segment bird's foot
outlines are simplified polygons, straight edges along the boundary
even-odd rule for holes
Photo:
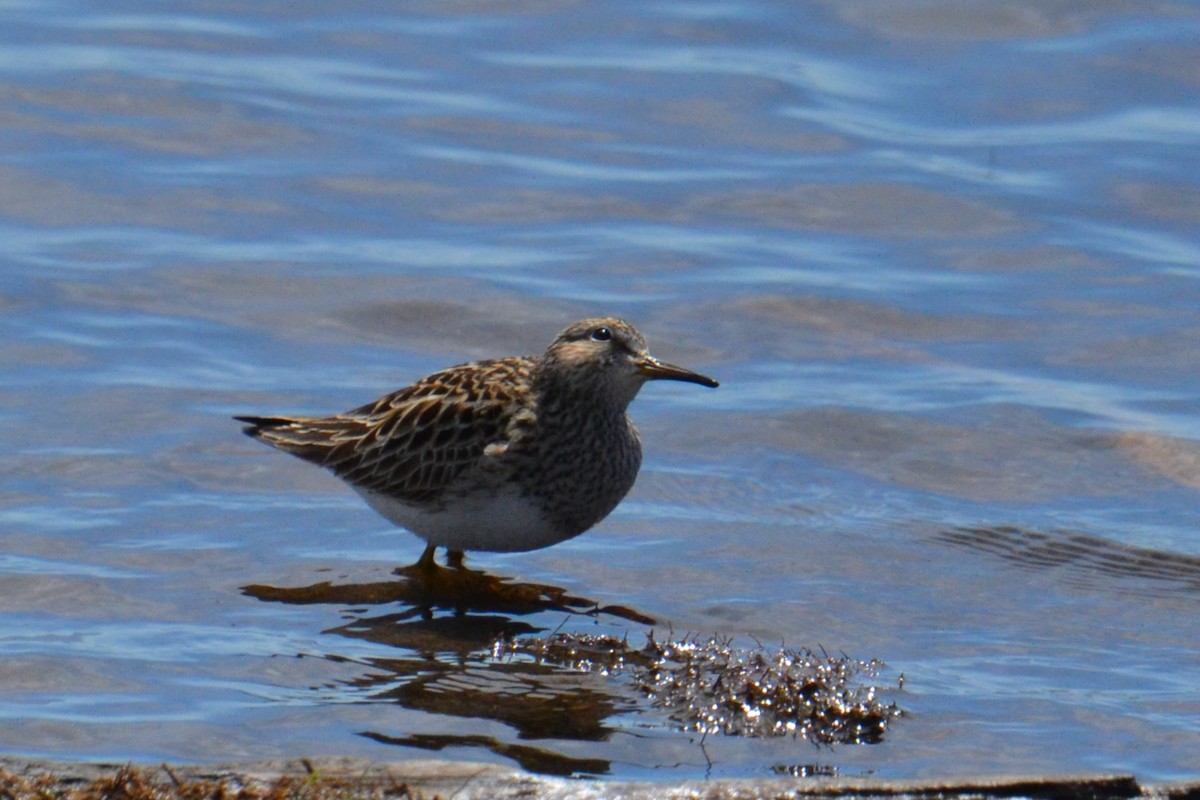
[[[419,559],[413,564],[409,566],[396,568],[393,573],[408,577],[430,576],[445,568],[438,564],[435,557],[437,545],[429,544],[424,549]],[[460,570],[465,569],[465,551],[446,548],[446,566],[451,569]]]
[[[397,568],[396,572],[399,574],[409,574],[415,571],[428,574],[434,572],[439,568],[435,560],[436,550],[436,545],[428,544],[417,562],[410,567],[406,568]]]

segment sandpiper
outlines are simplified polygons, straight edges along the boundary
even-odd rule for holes
[[[550,546],[583,533],[609,514],[633,486],[641,461],[641,441],[626,409],[647,380],[666,379],[717,387],[717,380],[651,357],[644,337],[631,325],[614,317],[577,321],[559,334],[541,356],[501,358],[468,363],[446,369],[352,411],[323,417],[239,416],[247,435],[328,469],[349,484],[381,515],[428,542],[417,566],[433,569],[436,547],[446,547],[449,565],[462,567],[464,550],[526,551]]]

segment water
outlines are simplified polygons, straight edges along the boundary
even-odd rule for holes
[[[0,458],[0,750],[59,758],[205,761],[333,753],[388,759],[440,755],[620,777],[767,775],[780,768],[895,777],[1126,770],[1145,780],[1195,778],[1200,739],[1197,494],[1200,487],[1198,77],[1200,15],[1191,4],[715,3],[293,4],[30,2],[5,4],[0,35],[0,232],[0,426],[6,446]],[[398,602],[370,602],[421,549],[322,472],[245,440],[230,414],[348,409],[438,367],[479,356],[539,351],[568,320],[603,312],[635,320],[661,357],[716,375],[722,388],[651,385],[634,405],[648,453],[637,489],[609,520],[580,539],[535,554],[474,556],[473,566],[656,617],[658,634],[722,635],[885,660],[903,716],[875,746],[684,735],[604,681],[487,663],[480,650],[494,632],[572,630],[644,637],[644,624],[551,612],[440,618],[433,638]],[[328,602],[265,602],[241,591],[251,584],[297,589],[326,581],[368,587]],[[535,696],[550,696],[548,715],[525,717]]]

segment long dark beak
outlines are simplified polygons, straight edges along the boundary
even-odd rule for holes
[[[673,380],[693,383],[712,388],[718,387],[719,383],[711,378],[685,368],[662,362],[650,356],[646,356],[638,362],[638,371],[649,380]]]

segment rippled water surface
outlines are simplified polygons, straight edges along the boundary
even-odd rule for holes
[[[811,771],[896,777],[1125,770],[1150,781],[1200,777],[1200,538],[1196,534],[1200,465],[1200,102],[1200,10],[1187,2],[995,2],[427,3],[26,2],[3,3],[0,31],[0,605],[0,751],[44,757],[206,761],[334,753],[389,759],[437,756],[524,764],[543,771],[660,779]],[[651,627],[628,616],[506,609],[424,619],[394,593],[393,568],[419,555],[419,541],[390,527],[328,474],[241,437],[233,413],[319,413],[354,407],[441,366],[483,356],[538,352],[572,318],[615,313],[636,322],[660,357],[718,376],[721,388],[651,384],[633,406],[647,454],[637,488],[610,518],[585,536],[539,553],[471,556],[472,567],[656,618],[655,633],[805,647],[887,662],[879,680],[905,712],[878,744],[815,747],[804,740],[685,734],[604,677],[487,658],[494,635],[562,630],[643,638]]]

